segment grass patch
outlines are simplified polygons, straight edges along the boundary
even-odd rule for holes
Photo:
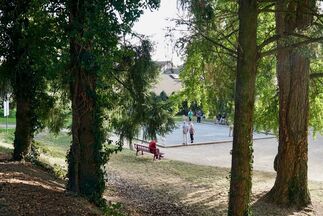
[[[216,178],[211,180],[217,180],[217,176],[229,176],[229,170],[225,168],[220,168],[208,166],[202,166],[183,162],[179,161],[167,160],[162,160],[154,162],[152,161],[152,157],[148,156],[149,155],[143,157],[141,156],[136,157],[134,152],[127,149],[124,149],[121,153],[115,154],[111,156],[110,164],[112,164],[113,169],[124,170],[122,171],[133,173],[131,174],[141,176],[145,176],[148,169],[150,174],[150,175],[157,176],[163,173],[167,173],[168,176],[179,177],[186,181],[201,183],[205,182],[209,182],[211,178]],[[136,169],[128,170],[129,164],[135,164]]]
[[[0,141],[1,141],[8,144],[12,144],[14,141],[14,137],[15,129],[13,128],[8,128],[7,130],[2,128],[0,128]]]
[[[1,124],[5,125],[8,120],[8,124],[16,124],[16,118],[14,117],[10,117],[7,119],[4,117],[0,117],[0,124]]]
[[[112,155],[108,164],[108,173],[111,179],[106,194],[112,201],[114,197],[125,206],[134,206],[141,209],[139,215],[147,215],[158,214],[158,212],[152,212],[155,205],[161,212],[166,209],[170,209],[178,215],[227,215],[229,185],[230,183],[229,175],[230,169],[224,168],[198,165],[166,159],[159,161],[153,161],[149,154],[135,157],[135,153],[129,150],[123,150],[122,152]],[[253,184],[252,207],[254,215],[263,216],[273,215],[280,216],[294,215],[297,211],[297,215],[316,215],[308,212],[308,210],[287,209],[283,209],[265,202],[262,198],[273,186],[276,174],[272,173],[255,171],[253,175]],[[319,213],[322,209],[323,197],[323,186],[321,182],[310,182],[309,187],[313,203]],[[167,211],[158,215],[167,215]],[[132,208],[127,208],[130,213]],[[153,206],[149,206],[151,202]]]
[[[15,124],[16,122],[16,111],[15,109],[11,109],[9,113],[8,120],[8,124]],[[6,124],[6,117],[4,117],[4,110],[2,109],[0,109],[0,124]]]
[[[2,145],[4,144],[0,143],[0,152],[3,153],[8,154],[12,154],[13,152],[13,148],[10,148],[6,145]]]
[[[41,151],[43,153],[53,157],[61,158],[65,158],[66,154],[69,149],[71,142],[71,137],[68,133],[64,132],[62,132],[57,135],[45,132],[43,132],[38,134],[35,138],[35,141],[37,141],[37,144]]]

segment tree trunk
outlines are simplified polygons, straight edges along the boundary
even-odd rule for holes
[[[249,215],[249,206],[251,189],[252,161],[252,146],[253,116],[255,96],[255,85],[257,65],[257,51],[256,47],[257,29],[257,0],[239,0],[239,39],[237,72],[235,100],[235,114],[234,123],[233,144],[232,157],[231,176],[229,202],[229,208],[228,215],[241,216]]]
[[[134,149],[132,142],[133,139],[129,139],[128,141],[129,145],[129,149],[133,151]]]
[[[299,51],[291,49],[279,50],[277,54],[277,73],[279,89],[279,141],[278,154],[275,160],[275,165],[277,173],[276,180],[274,186],[269,193],[268,196],[272,202],[282,205],[294,205],[298,207],[304,207],[311,203],[307,180],[308,142],[308,127],[309,105],[308,93],[309,91],[309,72],[310,62],[308,58],[302,55]],[[292,24],[285,12],[276,12],[276,27],[278,35],[288,34],[292,32],[298,24],[302,27],[306,26],[304,22],[311,20],[308,16],[302,16],[298,13],[305,21],[303,21],[299,18],[294,19],[296,23]],[[286,11],[286,1],[278,1],[277,6],[277,11]],[[284,43],[280,41],[277,46],[281,47],[284,46]],[[291,13],[296,13],[296,11],[291,11]],[[290,26],[294,26],[293,30]]]
[[[10,36],[12,43],[12,56],[8,56],[7,63],[9,63],[11,84],[13,88],[13,92],[16,100],[16,123],[14,145],[13,160],[19,161],[25,158],[26,154],[30,153],[36,119],[34,107],[35,89],[36,84],[35,79],[36,74],[32,67],[32,57],[28,56],[30,51],[29,44],[22,42],[25,37],[24,29],[28,29],[29,21],[27,18],[21,19],[27,12],[30,7],[30,0],[18,2],[15,2],[15,16],[12,18],[20,21],[15,22],[15,27]]]
[[[13,160],[19,161],[23,159],[30,151],[33,138],[33,126],[32,119],[33,117],[31,99],[31,95],[28,95],[28,90],[23,88],[26,84],[25,77],[21,76],[22,75],[17,75],[15,86],[15,91],[16,105],[17,103],[16,110],[16,127],[15,132],[14,147]],[[28,84],[32,85],[32,81]],[[29,85],[30,89],[33,88]]]
[[[96,101],[96,69],[88,67],[94,61],[91,55],[91,51],[90,42],[85,39],[83,35],[85,27],[86,14],[85,1],[75,1],[71,0],[69,5],[70,13],[70,23],[73,28],[70,39],[70,50],[71,76],[70,89],[72,104],[72,143],[68,158],[69,165],[68,172],[68,190],[85,195],[89,200],[98,204],[102,195],[104,189],[103,172],[101,169],[100,157],[101,145],[100,126],[97,120],[98,109]]]

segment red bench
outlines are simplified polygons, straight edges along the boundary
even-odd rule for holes
[[[143,152],[147,152],[152,154],[154,155],[153,159],[156,160],[154,159],[159,159],[159,160],[164,157],[164,153],[161,153],[157,147],[155,152],[151,152],[148,146],[146,146],[138,144],[134,144],[134,146],[136,150],[136,156],[139,154],[137,153],[141,151],[142,156],[143,154]]]

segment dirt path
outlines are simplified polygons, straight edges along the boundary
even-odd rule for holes
[[[65,194],[64,182],[56,179],[52,176],[40,169],[33,166],[29,163],[7,162],[8,156],[0,153],[0,216],[17,216],[24,215],[37,216],[41,215],[52,216],[62,215],[71,216],[96,215],[101,215],[101,212],[97,208],[90,204],[85,199],[71,195]]]

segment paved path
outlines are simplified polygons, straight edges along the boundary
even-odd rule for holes
[[[230,130],[228,126],[211,123],[194,123],[195,132],[194,139],[194,143],[217,142],[228,142],[232,141],[232,136],[229,136],[229,132]],[[158,137],[158,144],[165,147],[178,146],[182,146],[183,141],[182,124],[183,123],[177,123],[175,129],[169,134],[168,134],[164,137]],[[271,135],[267,135],[263,133],[256,133],[255,131],[254,135],[254,139],[272,138],[275,137]],[[190,143],[189,139],[189,134],[187,138]],[[140,134],[139,137],[143,137]]]
[[[14,128],[17,126],[15,124],[9,123],[8,124],[8,128]],[[6,128],[6,124],[4,123],[0,123],[0,128],[4,128],[5,129]]]
[[[166,158],[188,162],[196,164],[205,165],[224,167],[231,167],[231,158],[230,151],[232,148],[232,142],[228,143],[222,143],[203,145],[185,146],[173,148],[163,148],[162,151],[166,153]],[[276,139],[260,139],[254,141],[254,169],[257,170],[274,172],[273,165],[274,158],[277,153],[278,149],[278,143]],[[310,135],[309,140],[309,161],[308,165],[309,169],[309,179],[317,181],[323,181],[323,136],[319,134],[315,140]]]

